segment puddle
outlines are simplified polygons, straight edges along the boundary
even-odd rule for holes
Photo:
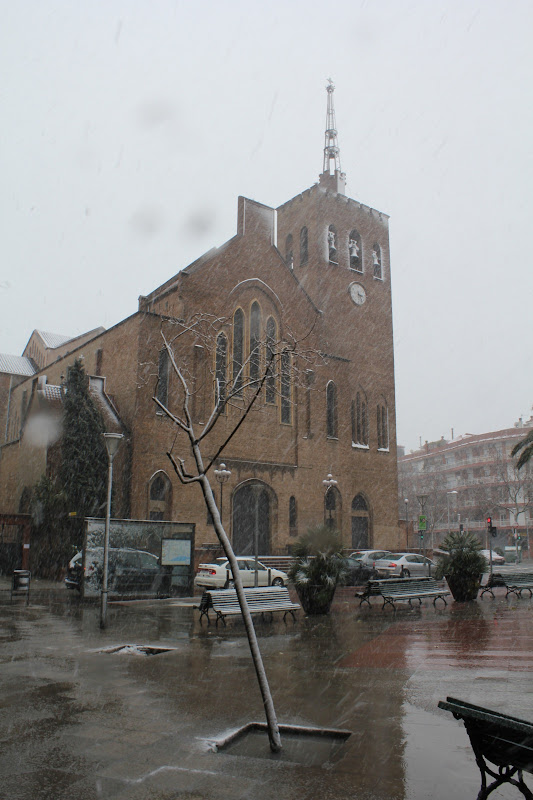
[[[291,762],[307,766],[316,766],[331,765],[342,757],[343,746],[352,732],[344,730],[309,728],[299,726],[279,725],[282,742],[282,751],[274,754],[270,749],[267,731],[265,723],[250,723],[226,739],[213,743],[217,751],[226,754],[286,762]]]
[[[98,651],[102,653],[126,655],[151,656],[156,655],[178,649],[171,647],[162,647],[146,645],[132,644],[125,644],[111,647]]]

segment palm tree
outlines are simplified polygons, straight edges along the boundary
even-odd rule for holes
[[[516,467],[517,469],[521,469],[533,456],[533,427],[524,439],[519,442],[513,449],[510,454],[514,457],[522,450],[522,452],[517,462]]]

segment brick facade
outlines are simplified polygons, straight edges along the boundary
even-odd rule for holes
[[[203,256],[139,302],[139,311],[108,331],[99,333],[13,390],[10,403],[19,409],[23,390],[29,397],[44,373],[48,384],[60,385],[69,364],[82,354],[88,374],[105,376],[105,389],[121,418],[127,441],[116,464],[122,495],[122,513],[136,519],[157,518],[196,523],[196,548],[216,541],[198,485],[182,486],[165,454],[170,448],[192,468],[189,446],[154,403],[164,333],[170,339],[180,329],[177,320],[189,320],[200,312],[218,321],[213,334],[226,334],[228,374],[233,363],[234,313],[242,310],[245,357],[250,345],[250,318],[256,313],[261,341],[265,340],[267,321],[275,327],[278,340],[301,341],[314,356],[312,362],[292,364],[289,404],[283,405],[278,385],[273,403],[264,388],[250,415],[219,457],[232,473],[223,490],[222,520],[241,545],[256,524],[262,553],[286,553],[296,535],[330,517],[340,529],[346,546],[399,547],[392,319],[387,216],[317,184],[275,210],[239,197],[237,235],[224,245]],[[37,411],[31,402],[20,432],[2,446],[0,461],[0,511],[17,511],[23,489],[33,484],[46,463],[45,449],[30,445],[24,433],[28,418]],[[175,349],[177,361],[186,368],[191,394],[191,413],[197,431],[201,431],[214,404],[215,354],[198,335],[192,332],[178,338]],[[203,445],[204,459],[210,458],[231,430],[240,412],[229,407]],[[168,379],[169,407],[179,411],[180,385],[172,371]],[[329,472],[338,482],[336,491],[331,489],[326,510],[324,480]],[[367,297],[359,306],[353,299],[361,285]],[[213,490],[219,502],[220,488],[212,475]],[[335,233],[334,252],[331,248],[331,225]],[[292,239],[292,260],[286,250]]]

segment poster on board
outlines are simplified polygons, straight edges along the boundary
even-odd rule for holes
[[[182,566],[191,564],[191,541],[187,539],[175,539],[163,538],[161,541],[161,566]]]

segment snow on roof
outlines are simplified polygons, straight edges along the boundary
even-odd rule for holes
[[[28,376],[34,375],[38,370],[32,359],[28,357],[4,354],[0,354],[0,373],[5,373],[13,375]]]
[[[72,339],[74,337],[38,330],[34,331],[40,336],[44,343],[47,348],[54,349],[64,344]]]

